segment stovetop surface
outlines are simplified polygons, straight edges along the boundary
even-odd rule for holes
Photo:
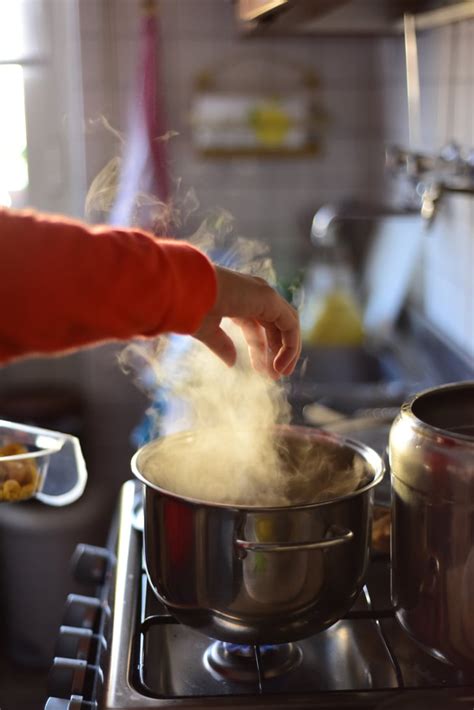
[[[275,677],[268,670],[265,649],[254,649],[246,668],[251,668],[250,679],[238,681],[210,670],[208,650],[214,641],[176,621],[157,600],[148,584],[144,567],[142,534],[134,522],[138,490],[131,481],[125,484],[122,493],[116,568],[113,585],[109,662],[105,667],[102,710],[117,710],[184,707],[189,710],[241,708],[271,708],[290,707],[294,710],[348,710],[474,710],[474,678],[435,659],[416,644],[400,627],[390,603],[390,562],[387,556],[373,556],[368,569],[365,587],[351,611],[332,627],[297,644],[298,663],[285,674]]]
[[[227,696],[246,696],[255,698],[266,694],[288,696],[322,693],[336,700],[339,695],[365,694],[400,689],[458,689],[470,685],[466,676],[460,671],[437,660],[425,652],[401,629],[390,606],[389,587],[389,559],[381,556],[372,559],[365,588],[347,616],[328,629],[298,643],[302,661],[294,668],[278,677],[272,677],[271,665],[267,669],[265,652],[252,654],[251,662],[255,671],[250,679],[243,681],[219,675],[211,671],[206,657],[213,640],[177,622],[157,600],[147,581],[146,574],[142,566],[137,642],[135,648],[135,683],[145,694],[158,698],[173,698]]]

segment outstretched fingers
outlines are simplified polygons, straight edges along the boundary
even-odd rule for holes
[[[237,356],[235,345],[232,340],[218,324],[215,327],[206,329],[204,332],[199,335],[198,339],[205,345],[227,365],[231,367],[235,364]]]
[[[268,348],[265,330],[256,320],[243,318],[233,318],[233,320],[241,329],[247,344],[251,363],[253,368],[258,372],[263,373],[267,372],[269,368],[268,355]]]
[[[295,367],[301,351],[301,344],[298,330],[291,328],[287,330],[282,330],[273,323],[262,323],[265,330],[270,351],[272,358],[272,367],[276,375],[290,375],[293,371]]]
[[[235,348],[231,339],[219,328],[222,318],[228,317],[235,321],[241,328],[247,343],[252,364],[256,370],[266,373],[276,379],[282,375],[290,375],[293,371],[301,351],[301,340],[298,313],[267,282],[260,278],[238,273],[221,267],[216,266],[217,281],[218,285],[216,302],[194,335],[230,366],[235,362]]]
[[[301,338],[298,315],[295,309],[280,297],[275,294],[276,298],[273,303],[274,306],[271,312],[265,314],[266,317],[259,321],[265,330],[270,350],[273,352],[273,368],[275,372],[281,375],[288,375],[292,373],[299,357],[301,352]]]

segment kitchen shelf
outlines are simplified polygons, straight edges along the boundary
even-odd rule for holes
[[[378,37],[403,34],[404,28],[404,15],[408,13],[414,17],[416,30],[423,31],[463,21],[474,17],[474,0],[433,0],[426,2],[419,0],[352,0],[334,0],[330,3],[326,0],[287,0],[270,3],[263,3],[259,0],[251,0],[253,11],[241,12],[239,25],[245,35],[252,36],[325,36]]]

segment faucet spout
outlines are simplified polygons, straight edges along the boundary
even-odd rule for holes
[[[317,246],[323,244],[328,245],[334,243],[334,233],[331,228],[333,225],[340,217],[339,209],[333,204],[326,204],[319,208],[315,214],[312,223],[310,236],[313,244]]]

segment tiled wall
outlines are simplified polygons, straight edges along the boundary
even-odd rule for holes
[[[383,149],[378,95],[373,84],[375,42],[362,39],[243,39],[238,35],[232,3],[221,0],[162,0],[159,4],[162,33],[162,77],[165,96],[168,128],[180,134],[170,142],[170,162],[172,178],[181,178],[184,188],[195,188],[203,209],[220,206],[234,213],[241,234],[253,238],[262,238],[269,242],[280,274],[291,277],[310,252],[309,231],[312,215],[321,203],[351,197],[368,198],[383,166]],[[296,62],[313,70],[321,78],[321,100],[329,115],[321,154],[316,158],[259,160],[255,159],[203,160],[196,156],[191,142],[189,118],[195,78],[204,69],[214,72],[220,85],[226,86],[226,74],[218,71],[224,64],[237,65],[256,55],[266,70]],[[137,51],[138,3],[127,0],[116,0],[113,5],[105,3],[102,15],[98,17],[97,3],[82,0],[86,116],[91,120],[101,112],[122,129],[126,127],[126,103],[132,88]],[[91,132],[88,142],[90,180],[99,168],[102,156],[110,155],[110,140],[104,150],[101,142],[104,131]],[[110,34],[119,39],[113,60],[105,56],[107,77],[97,69],[98,54],[104,61],[103,28],[108,22]]]
[[[420,277],[416,296],[425,315],[451,342],[459,347],[470,357],[474,358],[474,197],[455,195],[444,199],[436,219],[424,242],[423,260],[419,270]],[[474,148],[474,19],[457,24],[421,33],[418,40],[421,108],[421,143],[418,147],[431,153],[438,153],[447,142],[454,140],[465,149]],[[389,142],[408,145],[408,126],[405,81],[405,68],[402,38],[379,40],[377,64],[380,70],[380,88],[383,97],[384,121],[384,137]]]
[[[234,19],[232,3],[221,0],[161,0],[159,4],[162,30],[162,78],[165,95],[168,127],[180,133],[170,144],[170,166],[173,179],[182,178],[183,186],[195,188],[203,209],[221,205],[235,215],[240,232],[252,238],[262,238],[269,242],[280,276],[291,277],[311,255],[308,234],[312,213],[323,203],[350,197],[365,200],[390,199],[390,185],[383,177],[384,144],[389,143],[409,144],[403,39],[319,38],[240,39]],[[272,161],[234,159],[227,161],[201,160],[195,155],[190,138],[189,116],[195,76],[204,69],[215,71],[227,60],[237,63],[255,54],[267,60],[297,61],[312,68],[321,77],[321,97],[330,115],[322,154],[316,158]],[[139,3],[123,0],[80,0],[85,112],[89,124],[87,140],[89,182],[107,160],[118,152],[118,145],[107,131],[92,122],[104,114],[117,129],[126,130],[127,106],[135,76],[139,22]],[[474,355],[474,199],[459,197],[446,199],[430,235],[426,238],[414,299],[434,325],[468,354]],[[472,21],[420,34],[419,41],[422,114],[422,149],[436,151],[452,137],[464,146],[474,145],[474,25]]]

